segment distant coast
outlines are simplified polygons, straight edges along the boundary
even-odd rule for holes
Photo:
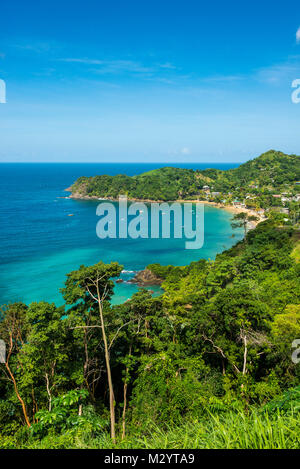
[[[235,168],[225,170],[210,168],[199,170],[171,167],[162,167],[132,176],[124,174],[113,175],[80,176],[69,189],[72,199],[118,200],[120,194],[127,194],[128,200],[142,202],[190,202],[195,203],[199,202],[226,210],[236,215],[244,212],[249,216],[258,218],[247,224],[249,228],[255,227],[260,222],[274,216],[284,223],[294,223],[300,198],[299,188],[300,182],[300,156],[294,155],[288,155],[276,150],[270,150],[255,158]]]
[[[167,203],[172,203],[176,202],[181,203],[202,203],[202,204],[226,210],[234,214],[245,212],[250,216],[254,216],[258,218],[258,221],[250,221],[251,227],[256,227],[260,223],[266,219],[266,217],[263,217],[254,210],[246,207],[238,207],[235,205],[226,205],[221,203],[210,201],[198,199],[179,199],[167,201]],[[75,200],[93,200],[118,202],[118,198],[105,197],[91,196],[83,195],[75,192],[68,197]],[[129,202],[157,203],[166,203],[166,201],[160,200],[143,199],[133,198],[128,198]],[[64,190],[67,192],[72,192],[72,188],[70,187]]]

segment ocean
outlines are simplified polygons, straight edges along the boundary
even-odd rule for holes
[[[64,302],[59,290],[64,284],[66,273],[78,268],[81,264],[90,265],[101,260],[105,262],[117,261],[125,267],[122,275],[123,283],[118,283],[115,288],[114,304],[124,302],[137,290],[137,286],[126,282],[139,270],[151,263],[186,265],[201,258],[214,259],[217,254],[230,247],[243,237],[242,230],[232,230],[230,222],[232,216],[228,211],[205,205],[204,246],[197,250],[185,250],[185,239],[99,239],[96,234],[96,225],[99,219],[95,212],[99,201],[74,200],[65,198],[68,194],[63,190],[72,184],[79,176],[110,175],[121,174],[134,175],[163,166],[173,166],[197,169],[212,167],[227,169],[238,166],[237,164],[183,164],[157,163],[141,164],[47,163],[40,164],[2,163],[0,169],[0,305],[17,301],[22,301],[28,304],[34,301],[47,301],[60,305]],[[159,287],[151,287],[157,295],[160,291]]]

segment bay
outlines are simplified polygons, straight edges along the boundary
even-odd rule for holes
[[[138,271],[150,263],[185,265],[202,258],[214,259],[217,254],[230,247],[242,238],[242,230],[232,230],[230,223],[232,215],[227,211],[211,206],[205,206],[204,245],[200,250],[185,250],[185,239],[112,239],[100,240],[96,234],[96,225],[98,221],[96,210],[99,201],[81,201],[65,198],[68,194],[63,190],[71,185],[79,176],[93,176],[99,174],[120,174],[135,175],[163,166],[172,166],[199,169],[214,167],[221,169],[227,169],[237,166],[236,164],[182,164],[146,163],[142,164],[114,163],[80,163],[6,164],[2,163],[0,169],[0,304],[17,301],[29,302],[42,300],[62,304],[63,300],[59,290],[64,284],[66,273],[77,268],[82,264],[89,265],[101,260],[105,262],[117,261],[124,265],[123,282],[116,285],[113,303],[120,303],[126,300],[137,290],[137,286],[126,282]],[[159,287],[152,287],[157,295],[160,291]]]

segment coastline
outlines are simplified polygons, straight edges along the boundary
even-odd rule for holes
[[[177,201],[182,203],[187,202],[202,203],[205,205],[215,206],[215,207],[226,210],[234,214],[236,214],[244,212],[248,214],[250,216],[254,216],[258,218],[258,220],[256,221],[251,221],[250,223],[255,227],[260,223],[266,219],[257,213],[255,210],[244,207],[238,207],[234,205],[225,205],[221,203],[200,200],[196,199],[198,200],[179,200]]]
[[[255,216],[259,220],[250,222],[251,227],[255,228],[259,223],[267,219],[257,213],[255,210],[244,207],[238,207],[234,205],[225,205],[221,203],[217,202],[210,201],[197,199],[179,199],[172,201],[155,200],[147,199],[128,198],[128,201],[132,202],[155,203],[172,203],[176,202],[183,203],[201,203],[205,205],[212,206],[229,211],[230,212],[235,215],[236,214],[244,212],[251,216]],[[69,198],[76,200],[94,200],[118,202],[119,199],[107,197],[103,198],[99,198],[98,196],[84,196],[77,193],[71,194]],[[64,190],[67,192],[71,192],[71,187]]]

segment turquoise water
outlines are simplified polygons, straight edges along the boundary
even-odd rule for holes
[[[63,190],[81,175],[89,176],[100,174],[124,174],[133,175],[164,165],[158,164],[1,164],[0,195],[0,304],[16,301],[30,302],[43,300],[60,304],[64,303],[58,289],[63,286],[66,273],[77,268],[82,264],[89,265],[101,260],[105,262],[118,261],[125,267],[122,276],[124,283],[116,284],[113,302],[120,303],[129,298],[138,289],[134,284],[126,283],[133,276],[135,271],[143,269],[149,263],[184,265],[201,258],[214,259],[216,254],[231,246],[243,236],[240,230],[233,231],[230,224],[231,214],[226,211],[209,206],[205,206],[204,245],[200,250],[185,250],[185,239],[99,239],[96,235],[96,225],[99,219],[96,214],[97,201],[79,201],[63,198],[68,194]],[[199,168],[212,167],[208,164],[196,165],[176,165],[177,166]],[[236,165],[214,165],[222,170]],[[158,287],[151,288],[158,292]]]

